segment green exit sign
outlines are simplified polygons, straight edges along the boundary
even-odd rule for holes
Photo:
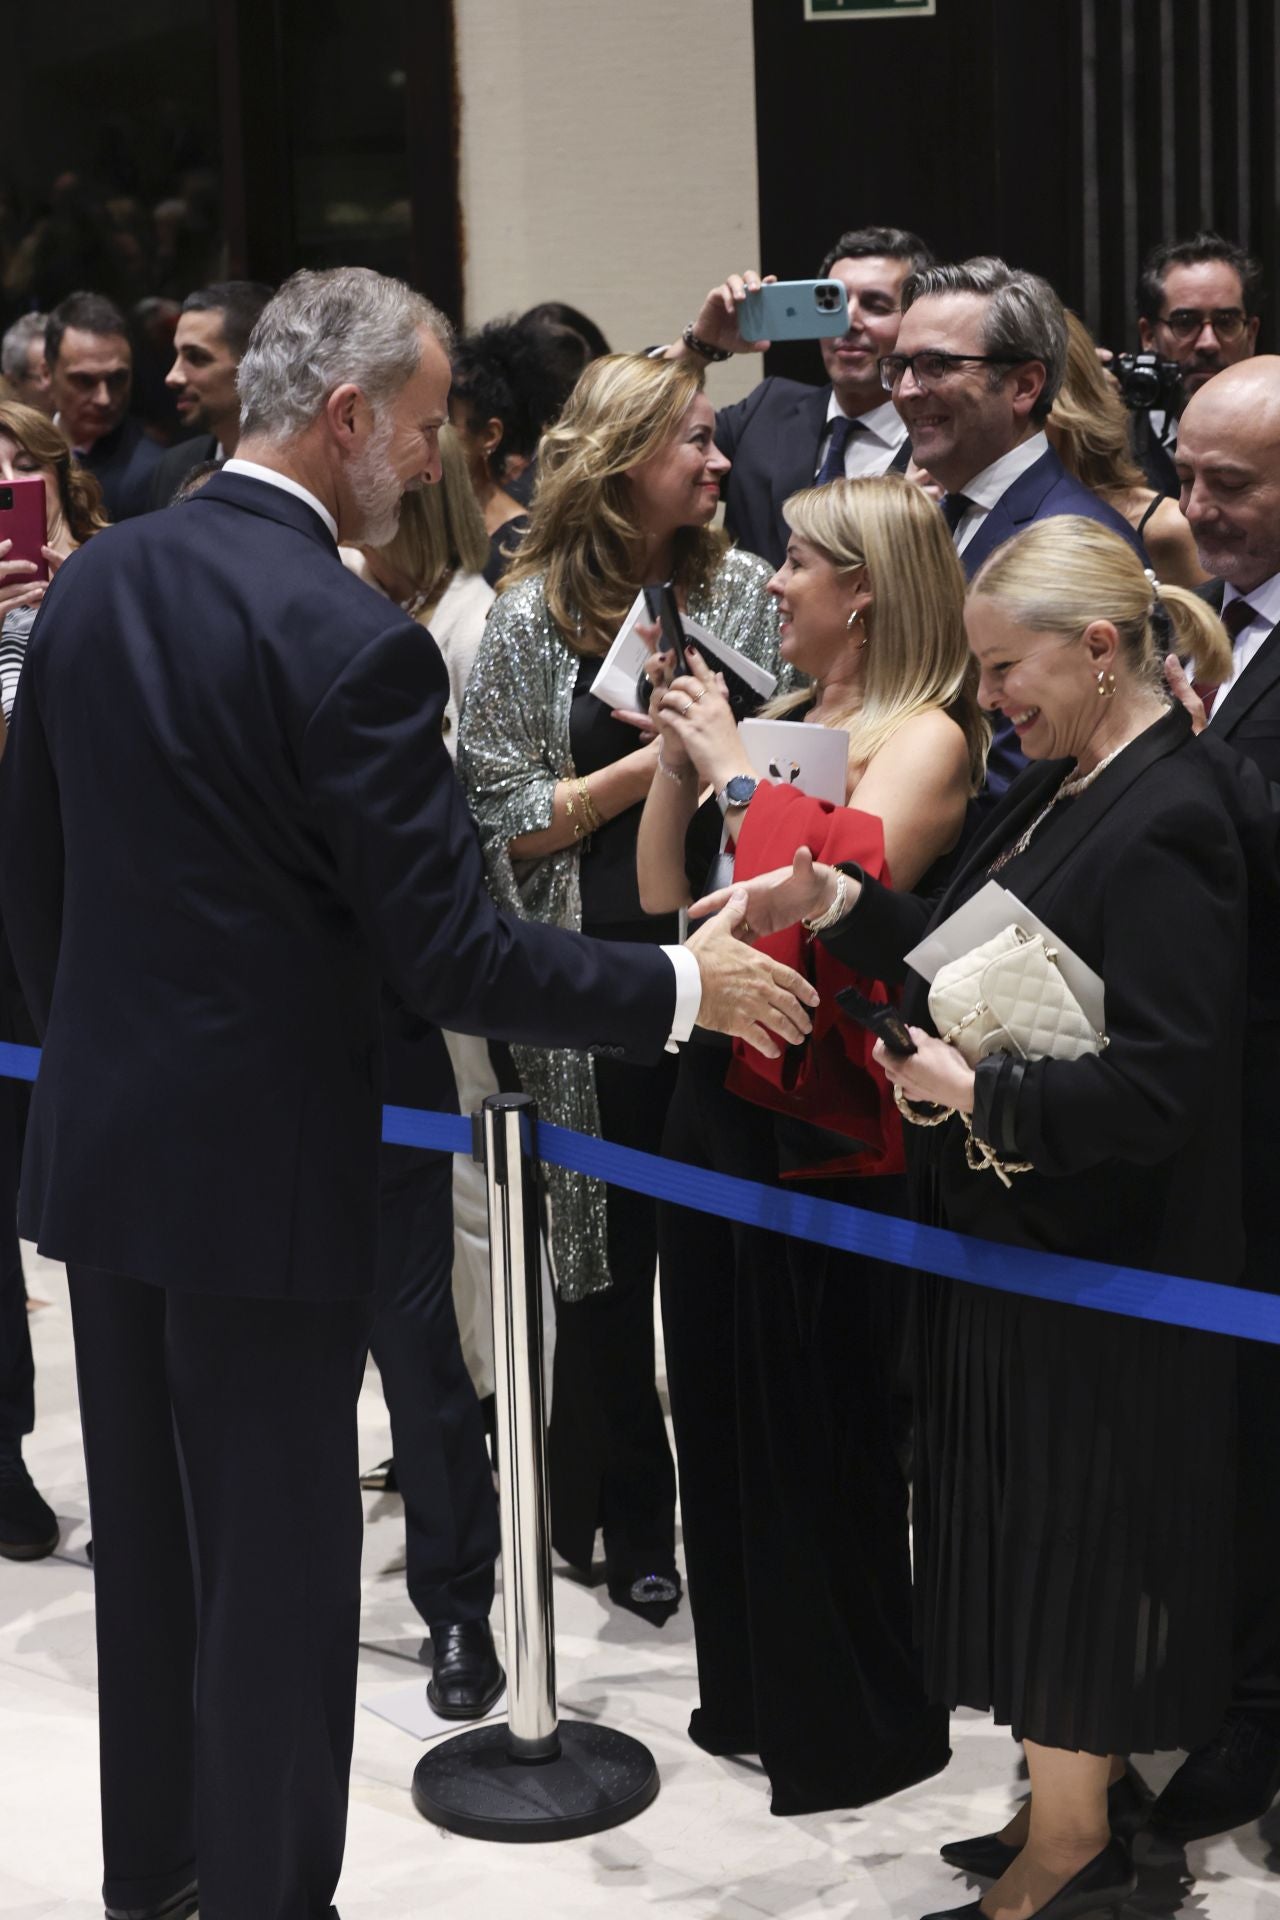
[[[936,0],[805,0],[805,17],[809,20],[858,19],[883,19],[908,16],[933,16],[936,12]]]

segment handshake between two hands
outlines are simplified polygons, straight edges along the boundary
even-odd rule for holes
[[[690,917],[704,921],[687,944],[700,965],[702,998],[698,1019],[700,1026],[742,1038],[769,1058],[779,1057],[783,1043],[798,1044],[811,1030],[810,1012],[820,1001],[816,989],[795,970],[754,950],[750,942],[820,913],[834,883],[834,869],[815,864],[807,848],[801,848],[790,865],[706,896],[690,908]]]

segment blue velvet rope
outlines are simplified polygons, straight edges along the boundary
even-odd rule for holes
[[[1002,1245],[703,1169],[609,1143],[540,1121],[536,1132],[540,1160],[697,1211],[911,1269],[934,1273],[1001,1291],[1280,1345],[1280,1298],[1240,1288]],[[469,1117],[387,1105],[382,1112],[384,1142],[452,1153],[470,1153],[473,1135]],[[0,1077],[35,1080],[39,1050],[0,1042]]]

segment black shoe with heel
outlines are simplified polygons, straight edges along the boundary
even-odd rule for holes
[[[1117,1915],[1138,1884],[1127,1846],[1120,1840],[1112,1839],[1104,1849],[1031,1916],[1029,1920],[1094,1920],[1094,1916]],[[987,1920],[980,1900],[961,1907],[938,1911],[925,1916],[923,1920]]]
[[[951,1866],[976,1878],[999,1879],[1017,1856],[1020,1849],[1003,1841],[996,1833],[945,1843],[940,1849],[941,1857]],[[1151,1810],[1151,1797],[1137,1776],[1129,1769],[1108,1789],[1108,1816],[1112,1834],[1127,1840],[1145,1824]]]

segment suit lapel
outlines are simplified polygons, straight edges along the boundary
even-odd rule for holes
[[[780,513],[783,504],[790,495],[814,483],[818,449],[822,438],[832,389],[826,386],[803,395],[779,423],[772,487],[772,501],[776,512]]]
[[[1229,739],[1240,722],[1256,704],[1280,682],[1280,625],[1276,625],[1268,634],[1232,688],[1219,721],[1215,722],[1212,730],[1220,738]]]
[[[1062,477],[1065,470],[1050,447],[1023,473],[1015,479],[986,516],[961,556],[967,577],[972,578],[981,564],[992,551],[1036,517],[1047,495]]]

